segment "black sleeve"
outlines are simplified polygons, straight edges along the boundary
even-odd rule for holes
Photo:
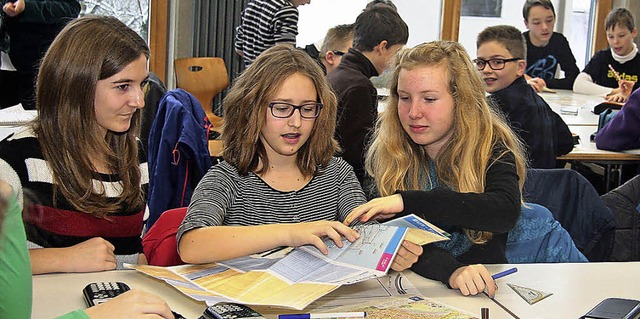
[[[344,96],[340,102],[343,109],[341,116],[338,120],[337,131],[337,135],[343,151],[342,155],[343,159],[353,167],[356,175],[362,184],[365,174],[364,161],[367,142],[374,125],[376,119],[373,113],[378,111],[371,108],[376,102],[370,91],[367,87],[359,86],[353,88],[348,92]]]
[[[404,214],[413,213],[437,225],[454,225],[464,228],[497,233],[506,233],[515,227],[521,208],[521,195],[518,183],[518,177],[513,154],[508,153],[490,165],[486,174],[485,189],[484,193],[460,193],[444,188],[438,188],[428,191],[417,190],[400,192],[404,203]]]
[[[575,59],[568,42],[563,35],[558,33],[558,41],[557,45],[559,54],[557,55],[561,70],[564,72],[564,78],[558,79],[555,78],[546,80],[547,85],[549,88],[566,89],[571,90],[576,77],[580,72]]]
[[[429,244],[424,247],[423,253],[415,264],[411,268],[412,271],[426,278],[440,281],[448,286],[449,278],[454,271],[459,268],[467,264],[460,263],[451,253],[432,244]]]
[[[557,113],[553,112],[553,117],[555,130],[556,146],[555,155],[560,156],[568,153],[572,151],[574,146],[572,134],[566,123],[562,119]]]
[[[600,80],[602,76],[601,66],[604,62],[604,57],[602,51],[599,51],[593,56],[585,67],[583,71],[591,76],[593,82],[597,84],[602,85]]]
[[[79,15],[81,8],[79,1],[75,0],[56,0],[52,1],[29,1],[25,3],[25,11],[17,17],[23,22],[28,22],[48,24],[54,23],[58,25],[62,21],[70,20],[77,17]]]

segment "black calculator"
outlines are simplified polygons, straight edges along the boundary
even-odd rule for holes
[[[130,287],[126,284],[122,282],[96,282],[88,285],[83,289],[83,293],[85,301],[88,307],[91,307],[108,301],[125,292],[130,290]],[[185,319],[182,315],[172,310],[175,319]]]
[[[87,306],[90,307],[106,302],[127,291],[131,289],[127,284],[120,282],[96,282],[88,285],[83,289],[83,293]]]
[[[221,303],[207,308],[199,319],[246,319],[265,318],[259,313],[247,306],[246,305],[229,303]]]

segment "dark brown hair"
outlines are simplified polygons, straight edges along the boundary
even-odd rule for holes
[[[39,71],[36,89],[36,102],[38,117],[34,124],[34,130],[42,148],[43,155],[53,172],[54,202],[59,191],[76,210],[100,217],[120,211],[124,208],[143,207],[144,201],[140,187],[141,173],[139,167],[137,137],[139,133],[141,110],[136,110],[127,133],[108,132],[105,138],[100,132],[96,117],[94,103],[97,82],[115,75],[143,55],[149,58],[149,49],[142,38],[118,19],[106,16],[84,16],[69,23],[54,40],[43,59]],[[121,178],[122,194],[117,200],[105,197],[104,190],[95,190],[92,179],[100,180],[89,154],[107,164],[111,173],[115,173]]]

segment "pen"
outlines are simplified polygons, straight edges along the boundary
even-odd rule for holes
[[[615,77],[617,81],[621,81],[621,79],[619,73],[610,65],[612,64],[608,64],[609,69],[613,72]]]
[[[277,317],[280,319],[302,319],[325,318],[362,318],[366,317],[366,312],[341,312],[339,313],[315,313],[301,314],[282,314]]]
[[[496,273],[491,276],[494,280],[498,279],[513,273],[517,272],[517,268],[514,267],[504,271]]]
[[[489,319],[489,308],[481,308],[481,319]]]

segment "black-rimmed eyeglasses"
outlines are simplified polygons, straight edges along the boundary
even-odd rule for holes
[[[522,58],[517,58],[503,59],[495,58],[487,60],[477,58],[473,61],[478,71],[483,71],[486,65],[488,64],[491,69],[494,70],[500,70],[504,69],[506,63],[515,61],[522,60]]]
[[[277,118],[288,118],[292,116],[295,110],[299,110],[301,117],[308,119],[317,118],[324,104],[317,102],[313,102],[305,103],[301,105],[295,105],[290,103],[284,102],[270,102],[269,106],[272,115]]]
[[[332,52],[336,55],[341,56],[345,54],[345,52],[338,50],[332,50]]]

